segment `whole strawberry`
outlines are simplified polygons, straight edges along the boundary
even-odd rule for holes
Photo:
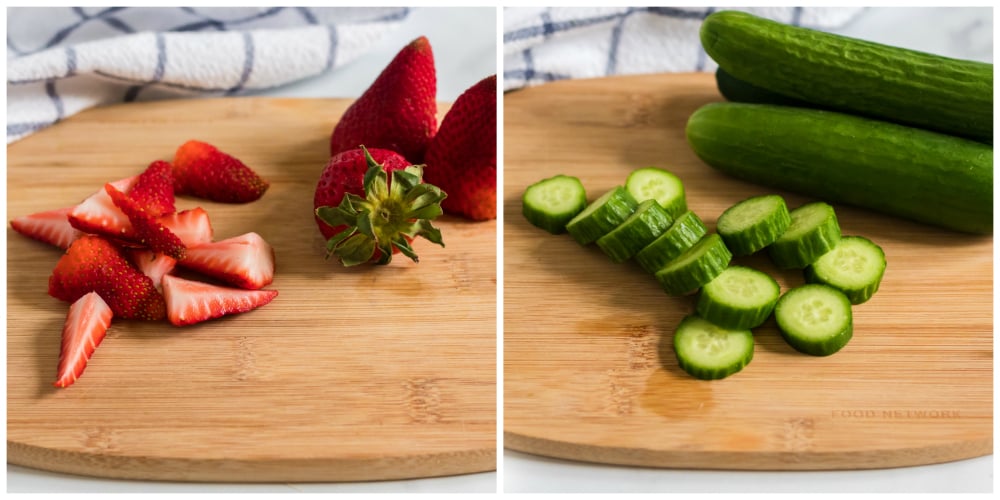
[[[442,213],[440,203],[446,196],[438,187],[422,182],[422,167],[410,165],[403,157],[392,151],[381,149],[368,150],[364,146],[333,155],[319,178],[314,196],[314,212],[320,231],[327,240],[327,257],[336,256],[346,267],[368,262],[388,265],[393,254],[399,251],[416,262],[417,256],[410,245],[413,238],[420,236],[443,246],[440,231],[429,222]]]
[[[172,167],[175,194],[188,194],[214,201],[229,203],[245,203],[258,200],[269,187],[269,183],[238,159],[205,142],[191,140],[180,146],[176,152]]]
[[[475,220],[496,219],[496,75],[482,80],[460,95],[442,121],[440,129],[427,150],[425,175],[426,181],[439,186],[450,195],[441,203],[446,212]]]
[[[437,130],[436,73],[431,45],[426,37],[419,37],[401,50],[363,94],[346,111],[332,132],[330,146],[331,156],[364,145],[371,148],[389,149],[397,152],[413,164],[421,163],[429,143]]]

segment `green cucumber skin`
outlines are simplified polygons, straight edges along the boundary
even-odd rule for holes
[[[993,64],[948,58],[788,25],[738,11],[720,11],[707,17],[701,27],[700,36],[702,44],[709,56],[734,77],[747,83],[790,98],[806,101],[822,107],[880,117],[884,119],[991,143],[993,135]]]
[[[632,216],[616,228],[596,241],[598,247],[615,263],[623,263],[631,258],[671,226],[672,216],[655,200],[643,201]]]
[[[727,268],[732,259],[732,255],[718,234],[713,233],[706,236],[683,254],[675,260],[680,259],[700,245],[705,245],[705,255],[700,262],[704,265],[692,265],[682,270],[672,269],[672,263],[658,271],[654,275],[664,291],[673,296],[679,296],[696,291],[705,284],[713,280]]]
[[[616,193],[609,199],[606,207],[594,212],[589,220],[578,220],[574,217],[566,226],[566,230],[580,245],[587,245],[594,242],[602,236],[606,234],[623,222],[634,212],[638,205],[636,201],[623,187],[619,186],[612,189]]]
[[[634,258],[646,272],[653,274],[698,242],[701,238],[707,234],[707,229],[702,220],[693,212],[689,210],[679,216],[669,228],[655,240],[637,253]]]
[[[690,116],[686,128],[687,139],[694,152],[710,166],[737,178],[822,199],[861,207],[948,229],[977,234],[991,234],[993,213],[993,147],[972,141],[915,128],[834,112],[758,104],[718,102],[705,105]]]
[[[716,71],[715,75],[717,87],[721,95],[729,101],[736,102],[768,104],[813,108],[818,106],[808,102],[788,97],[748,83],[738,79],[719,66]]]

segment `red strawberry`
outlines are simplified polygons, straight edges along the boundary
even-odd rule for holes
[[[164,161],[158,160],[151,163],[143,173],[139,175],[135,183],[127,192],[128,196],[152,216],[156,217],[175,212],[173,182],[171,165]]]
[[[245,289],[258,289],[272,283],[274,274],[274,250],[258,233],[251,232],[240,236],[188,248],[180,265]]]
[[[245,203],[259,199],[269,187],[269,183],[238,159],[207,143],[191,140],[179,147],[175,154],[173,165],[174,190],[176,194],[187,194],[214,201],[229,203]]]
[[[177,260],[167,255],[158,253],[145,249],[128,249],[124,252],[132,264],[142,273],[150,278],[157,289],[160,289],[163,276],[170,273],[176,266]]]
[[[68,302],[74,302],[89,292],[97,292],[110,306],[116,317],[127,319],[160,320],[166,315],[163,298],[156,289],[151,279],[132,266],[115,244],[103,237],[94,235],[84,235],[73,242],[57,264],[49,280],[49,295]]]
[[[418,235],[443,246],[440,231],[429,222],[442,213],[440,202],[446,195],[434,185],[422,183],[422,166],[410,166],[392,151],[362,148],[339,153],[331,159],[321,175],[314,196],[315,213],[320,230],[327,239],[327,257],[335,254],[346,267],[371,261],[380,264],[388,264],[397,250],[417,262],[417,257],[409,243]],[[375,157],[382,158],[383,164],[378,163]]]
[[[442,204],[446,212],[463,216],[473,220],[496,219],[496,75],[482,80],[464,92],[455,102],[442,121],[441,127],[427,150],[425,175],[426,181],[439,186],[450,195]]]
[[[399,153],[412,163],[422,163],[426,149],[437,128],[436,75],[433,55],[430,43],[426,37],[419,37],[400,51],[358,100],[349,107],[333,130],[330,147],[331,156],[363,145],[373,148],[389,149]]]
[[[93,194],[71,210],[69,220],[73,227],[88,234],[99,234],[114,238],[120,238],[130,233],[132,228],[127,216],[118,208],[114,204],[106,190],[102,187],[99,191]],[[119,191],[128,192],[138,179],[138,175],[110,183]]]
[[[57,387],[64,388],[73,384],[82,374],[93,353],[103,340],[110,325],[113,315],[112,309],[108,305],[96,292],[89,292],[77,300],[71,305],[63,327],[57,379],[53,384]]]
[[[72,226],[69,221],[68,215],[72,211],[72,207],[41,212],[15,218],[11,222],[11,227],[19,233],[33,239],[65,249],[78,237],[83,234]]]
[[[170,275],[164,275],[162,284],[167,307],[167,316],[169,321],[176,326],[188,325],[220,317],[225,315],[245,312],[267,304],[279,293],[275,290],[246,290],[216,286],[211,284],[188,280]]]
[[[200,207],[196,208],[161,216],[156,221],[178,237],[186,248],[213,241],[214,233],[207,212]]]
[[[105,187],[113,202],[128,218],[132,226],[132,232],[126,238],[159,253],[165,254],[180,260],[184,254],[185,246],[179,238],[162,225],[148,212],[127,195],[108,183]]]

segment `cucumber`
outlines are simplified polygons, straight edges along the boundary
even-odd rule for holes
[[[693,212],[689,210],[679,216],[667,230],[635,255],[635,259],[643,269],[652,274],[659,270],[693,246],[707,233],[707,229],[702,220]]]
[[[791,222],[785,232],[769,246],[768,252],[773,262],[781,269],[803,269],[834,248],[841,238],[839,224],[833,207],[823,202],[812,202],[797,208],[789,213]]]
[[[844,293],[852,304],[860,304],[870,299],[879,288],[886,266],[885,254],[881,248],[866,238],[858,236],[847,236],[841,238],[837,245],[830,251],[819,258],[805,270],[806,281],[812,283],[822,283],[837,289]]]
[[[784,199],[778,195],[761,195],[748,198],[732,206],[723,212],[717,222],[717,230],[734,256],[750,255],[768,246],[784,233],[792,222]]]
[[[676,218],[687,210],[685,192],[682,181],[674,174],[666,170],[653,167],[648,167],[635,170],[631,172],[626,181],[625,187],[639,203],[648,199],[654,199],[670,214],[672,218]]]
[[[740,371],[752,360],[754,347],[752,331],[744,329],[736,330],[723,328],[695,315],[689,315],[680,322],[674,334],[674,349],[679,365],[684,371],[698,379],[707,380],[722,379]]]
[[[749,329],[758,327],[766,321],[772,312],[780,296],[780,288],[775,279],[763,272],[745,266],[731,266],[710,282],[703,286],[695,309],[699,315],[710,322],[725,328],[734,329]]]
[[[525,218],[532,224],[553,234],[565,233],[565,227],[568,222],[586,207],[587,203],[585,190],[579,178],[563,175],[557,175],[550,178],[544,179],[528,186],[522,197],[522,212]]]
[[[596,200],[588,205],[566,224],[566,230],[580,245],[586,245],[592,243],[612,230],[627,219],[635,210],[638,204],[634,198],[621,186],[617,186],[606,192]]]
[[[993,65],[986,63],[954,59],[784,24],[739,11],[720,11],[707,16],[700,29],[701,42],[708,55],[735,78],[778,94],[833,109],[879,117],[886,120],[982,141],[993,141]]]
[[[621,263],[629,259],[669,228],[673,218],[666,211],[654,198],[641,202],[633,214],[613,230],[596,241],[598,247],[616,263]]]
[[[775,317],[780,333],[787,343],[800,352],[817,356],[827,356],[840,350],[849,342],[853,333],[853,325],[851,303],[843,293],[831,287],[820,284],[806,284],[790,290],[779,299],[774,310]]]
[[[714,233],[705,237],[680,256],[655,273],[656,278],[664,290],[671,295],[682,295],[695,291],[705,284],[711,281],[727,268],[731,260],[732,256],[719,235]]]
[[[694,152],[710,166],[737,178],[814,197],[825,201],[849,204],[936,226],[971,233],[992,234],[993,202],[993,148],[976,142],[905,126],[833,112],[757,104],[731,103],[711,103],[700,108],[689,118],[686,129],[687,139]]]
[[[736,102],[768,104],[814,108],[818,106],[808,102],[788,97],[748,83],[738,79],[719,66],[715,74],[716,84],[720,94],[729,101]]]

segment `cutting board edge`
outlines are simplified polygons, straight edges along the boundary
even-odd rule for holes
[[[452,476],[495,471],[497,467],[496,447],[426,455],[383,458],[263,458],[255,460],[223,458],[213,459],[193,459],[170,457],[144,457],[80,452],[41,447],[7,440],[7,464],[54,472],[111,479],[150,480],[211,483],[218,482],[261,483],[288,482],[347,482],[400,480]]]
[[[657,450],[587,445],[504,431],[504,448],[534,455],[590,463],[657,468],[698,469],[707,470],[808,471],[855,470],[882,469],[938,464],[986,456],[993,453],[993,437],[964,441],[958,441],[920,448],[816,452],[798,450],[780,451],[766,451],[754,450],[742,451],[696,450]]]

